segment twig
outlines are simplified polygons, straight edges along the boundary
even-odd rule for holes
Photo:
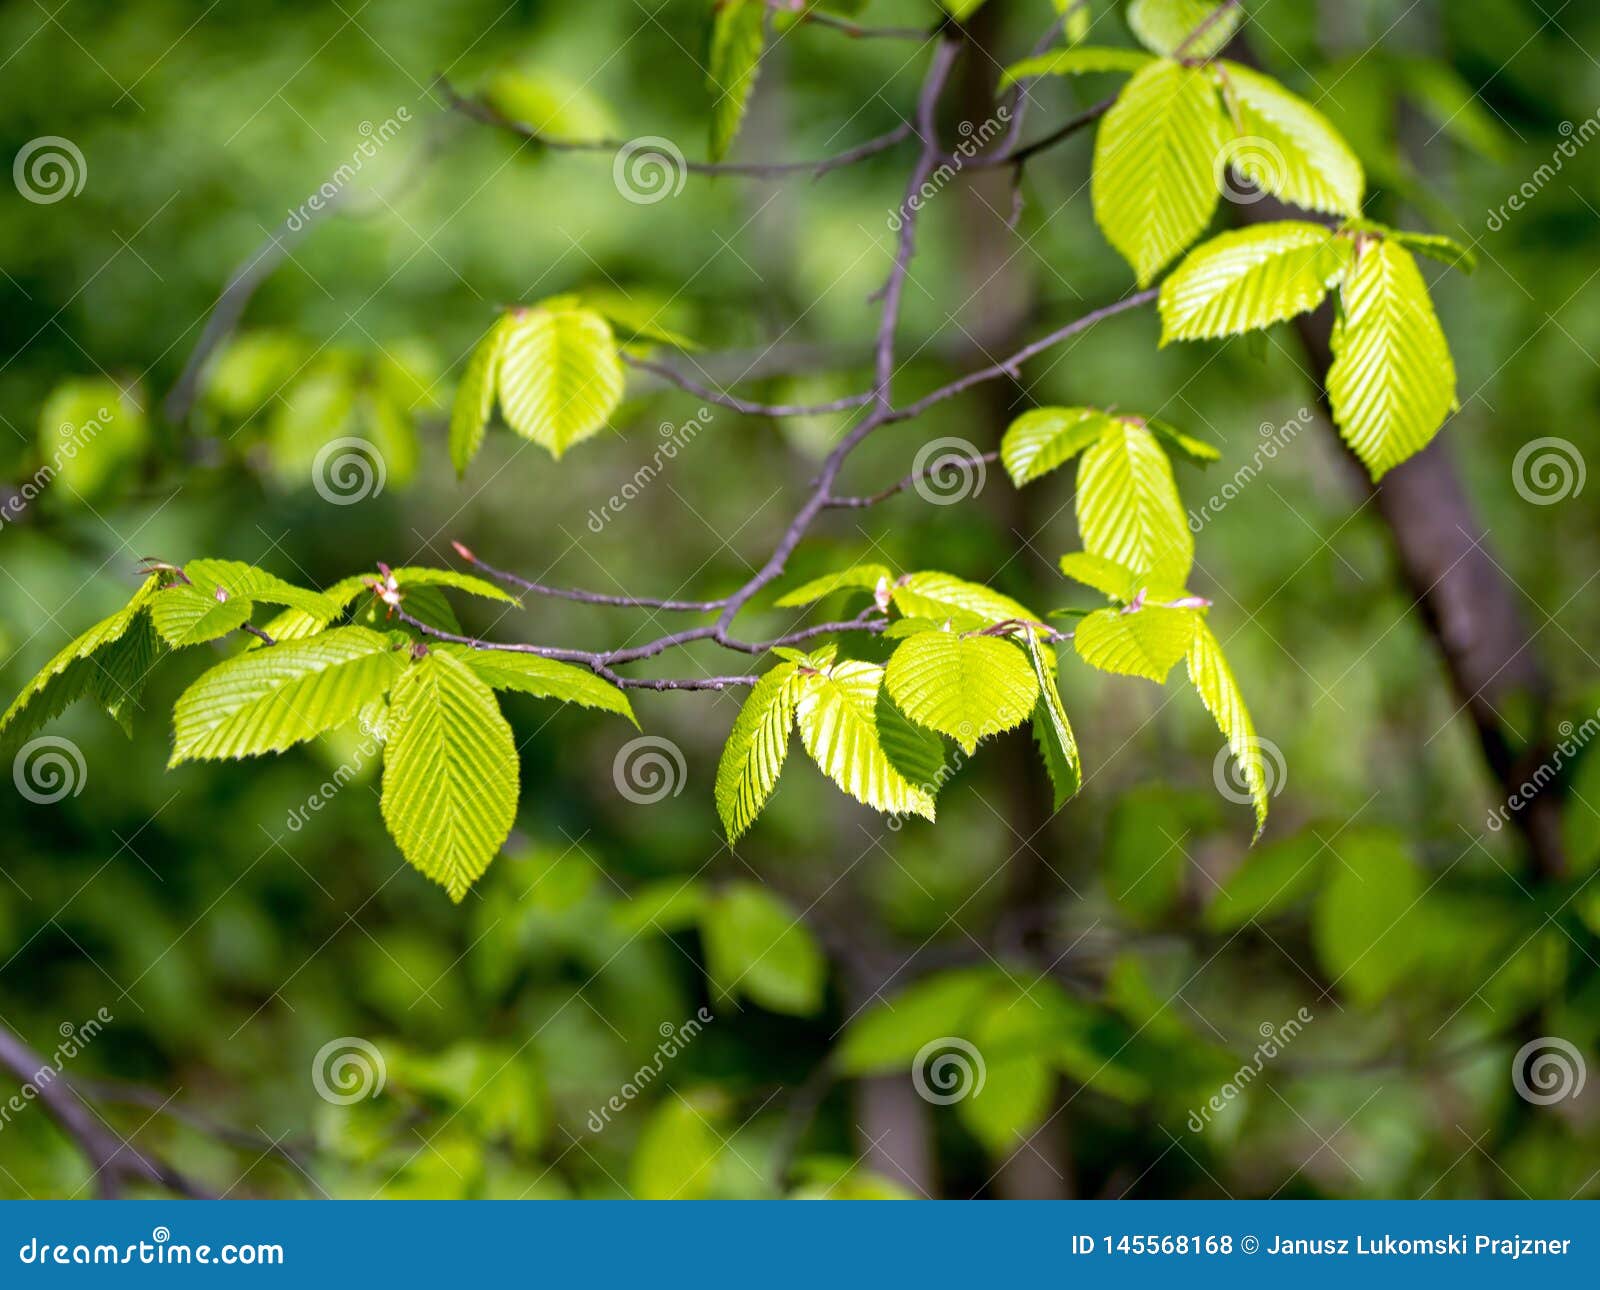
[[[741,176],[760,179],[775,179],[798,173],[810,173],[814,178],[854,164],[892,148],[909,136],[912,126],[903,123],[884,133],[839,153],[817,159],[766,163],[754,162],[706,162],[689,160],[675,154],[669,160],[689,174],[716,176]],[[485,124],[504,130],[556,152],[583,153],[618,153],[633,141],[606,138],[584,139],[566,139],[548,136],[522,123],[506,117],[487,103],[461,95],[442,75],[435,83],[451,108]]]
[[[134,1146],[105,1124],[64,1078],[17,1035],[0,1026],[0,1066],[11,1072],[25,1087],[33,1088],[37,1100],[56,1123],[78,1146],[93,1167],[93,1178],[101,1198],[112,1199],[122,1195],[122,1184],[129,1181],[149,1182],[188,1197],[206,1197],[207,1190],[174,1168]]]
[[[660,362],[624,353],[623,360],[630,366],[653,374],[712,403],[749,415],[773,418],[804,417],[850,410],[872,402],[875,396],[870,392],[847,396],[826,403],[810,405],[779,405],[756,403],[706,386]]]

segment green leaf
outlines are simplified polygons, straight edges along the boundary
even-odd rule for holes
[[[308,614],[337,613],[338,607],[324,595],[296,586],[258,568],[238,561],[204,558],[190,561],[182,570],[195,588],[211,596],[220,588],[231,598],[243,598],[251,601],[297,608]]]
[[[766,8],[765,0],[719,0],[713,20],[707,82],[714,96],[710,141],[710,158],[715,162],[725,157],[741,126],[757,76],[765,45],[764,17]]]
[[[904,1071],[923,1047],[940,1038],[968,1033],[982,1004],[1004,980],[1001,973],[987,966],[979,968],[961,968],[936,973],[907,987],[891,1000],[880,1000],[856,1016],[846,1027],[834,1055],[839,1068],[844,1075],[866,1075]]]
[[[481,649],[441,642],[429,648],[448,653],[462,662],[480,679],[496,690],[510,690],[542,698],[549,698],[622,715],[637,727],[637,721],[625,692],[588,669],[521,651]]]
[[[301,639],[320,631],[341,614],[348,605],[372,582],[376,580],[376,575],[354,575],[339,581],[319,594],[324,604],[314,611],[290,608],[271,619],[262,629],[275,641],[280,642],[295,639]],[[257,639],[250,648],[261,648],[264,643]]]
[[[559,298],[531,308],[513,311],[500,344],[497,391],[503,416],[512,430],[542,447],[558,460],[569,447],[599,432],[621,400],[624,382],[622,364],[610,325],[601,314]]]
[[[1212,19],[1221,5],[1211,0],[1131,0],[1127,13],[1128,26],[1146,47],[1161,55],[1181,54],[1184,58],[1203,59],[1211,57],[1226,45],[1242,19],[1242,10],[1236,5]]]
[[[500,850],[514,822],[518,793],[518,757],[512,733],[489,686],[458,658],[432,650],[400,673],[392,688],[390,733],[386,743],[381,802],[383,818],[409,864],[440,885],[458,903]]]
[[[218,599],[215,592],[205,592],[191,585],[177,584],[160,590],[152,600],[150,611],[154,626],[164,640],[176,649],[217,639],[237,629],[249,621],[253,607],[250,600],[243,597]]]
[[[986,0],[938,0],[942,7],[954,18],[958,21],[965,21],[976,13],[984,4]]]
[[[1047,1117],[1058,1078],[1048,1055],[1048,1046],[1037,1041],[1038,1022],[1028,1014],[1035,1007],[1023,999],[1005,1007],[995,1007],[979,1018],[971,1040],[983,1061],[981,1084],[975,1079],[961,1086],[968,1092],[954,1103],[959,1118],[992,1155],[1003,1157],[1015,1149]]]
[[[1385,231],[1384,237],[1408,249],[1470,274],[1478,267],[1478,257],[1473,249],[1446,235],[1418,233],[1392,229]]]
[[[1204,467],[1221,459],[1221,452],[1216,447],[1189,434],[1161,419],[1147,418],[1144,425],[1168,448],[1176,450],[1192,463]]]
[[[103,647],[92,659],[93,669],[88,675],[87,692],[131,738],[133,717],[149,676],[163,648],[147,614],[135,614],[132,625],[120,638]]]
[[[626,903],[620,903],[613,907],[612,916],[617,926],[628,932],[636,932],[652,927],[661,932],[672,933],[686,930],[698,924],[711,897],[706,887],[692,880],[669,877],[634,891]]]
[[[1216,63],[1216,75],[1238,128],[1238,136],[1229,142],[1224,154],[1235,170],[1261,191],[1306,209],[1351,217],[1359,215],[1365,190],[1365,178],[1360,162],[1348,144],[1321,113],[1273,79],[1235,62]]]
[[[896,704],[886,687],[879,691],[875,716],[880,744],[892,765],[910,783],[935,797],[954,768],[947,767],[945,743],[940,736],[913,723]]]
[[[1353,242],[1315,224],[1288,221],[1264,224],[1219,235],[1194,249],[1163,283],[1158,303],[1163,325],[1161,345],[1174,341],[1234,335],[1296,316],[1315,308],[1348,268],[1353,256]]]
[[[1339,431],[1375,481],[1427,445],[1455,404],[1456,378],[1451,355],[1424,282],[1412,256],[1401,246],[1385,240],[1364,240],[1341,289],[1342,311],[1335,323],[1332,339],[1333,360],[1327,376],[1328,394]]]
[[[676,1092],[653,1111],[638,1140],[630,1168],[631,1198],[643,1200],[702,1200],[711,1194],[714,1171],[724,1140],[707,1119],[710,1108],[701,1109],[698,1096],[688,1099]]]
[[[1059,811],[1080,789],[1082,778],[1079,750],[1060,697],[1054,662],[1047,658],[1036,633],[1030,627],[1026,636],[1029,657],[1039,688],[1039,698],[1033,713],[1033,731],[1054,790],[1054,809]]]
[[[1064,34],[1069,43],[1074,45],[1085,39],[1094,22],[1093,7],[1090,0],[1053,0],[1057,12],[1065,18]]]
[[[143,616],[145,607],[160,585],[160,574],[150,574],[122,609],[98,622],[67,644],[31,679],[0,718],[0,733],[7,747],[27,737],[79,698],[109,696],[109,682],[101,678],[110,670],[102,652],[117,644]],[[120,709],[112,715],[121,721]]]
[[[1188,653],[1199,616],[1193,610],[1148,604],[1135,612],[1113,609],[1098,610],[1082,619],[1074,634],[1074,645],[1079,655],[1092,666],[1110,673],[1147,678],[1163,684],[1172,667]]]
[[[1256,817],[1256,836],[1260,835],[1267,816],[1269,796],[1275,785],[1269,782],[1263,750],[1233,674],[1214,635],[1205,621],[1195,614],[1192,640],[1187,653],[1188,672],[1198,694],[1224,734],[1250,796]]]
[[[891,572],[884,564],[864,563],[813,579],[792,590],[774,602],[776,607],[796,607],[809,605],[839,590],[852,589],[875,590],[881,582],[894,580]]]
[[[718,812],[730,841],[735,841],[750,828],[773,791],[785,761],[795,714],[794,678],[798,670],[796,663],[782,663],[762,676],[743,705],[723,749],[716,776],[715,796]]]
[[[1130,601],[1137,588],[1137,575],[1125,566],[1109,559],[1086,552],[1075,552],[1062,556],[1059,563],[1061,571],[1065,576],[1092,588],[1121,603]]]
[[[451,570],[408,566],[391,570],[391,575],[398,586],[403,589],[425,586],[450,588],[488,599],[520,606],[521,602],[516,596],[494,583],[476,576]],[[372,580],[378,580],[375,574]]]
[[[1214,931],[1230,931],[1253,920],[1271,918],[1287,910],[1313,889],[1323,872],[1328,859],[1326,846],[1315,833],[1308,831],[1283,841],[1264,844],[1248,852],[1242,862],[1214,893],[1203,915],[1206,927]]]
[[[481,446],[494,405],[499,365],[509,327],[509,317],[501,317],[489,330],[473,350],[463,371],[452,409],[449,427],[449,446],[450,456],[458,476],[462,476]]]
[[[1039,696],[1039,685],[1025,656],[1012,643],[995,637],[963,636],[948,632],[924,632],[899,644],[887,664],[885,679],[889,693],[911,721],[951,737],[970,755],[981,739],[1019,725],[1028,718]]]
[[[908,574],[894,586],[891,593],[894,605],[903,616],[939,620],[964,614],[976,615],[986,626],[1008,620],[1039,621],[1038,616],[1021,604],[981,584],[970,582],[936,570]]]
[[[909,782],[895,767],[880,743],[876,715],[878,693],[883,683],[884,669],[873,664],[845,659],[823,671],[801,674],[796,678],[797,696],[796,716],[804,746],[819,768],[849,796],[882,812],[899,815],[914,814],[933,820],[935,812],[932,796]]]
[[[276,752],[352,721],[364,706],[388,690],[401,664],[387,637],[360,627],[344,627],[238,655],[203,673],[180,697],[174,709],[175,744],[169,766],[188,760],[238,758]]]
[[[1097,441],[1114,423],[1109,415],[1095,408],[1079,407],[1045,407],[1031,410],[1017,418],[1006,431],[1001,444],[1001,459],[1014,484],[1020,487],[1054,470]]]
[[[1229,130],[1214,88],[1204,71],[1159,59],[1134,75],[1105,116],[1097,132],[1091,182],[1095,218],[1105,236],[1132,266],[1141,287],[1147,285],[1161,269],[1205,230],[1218,204],[1217,164]]]
[[[1184,582],[1193,563],[1193,538],[1177,490],[1168,458],[1148,428],[1129,420],[1119,420],[1105,436],[1087,450],[1079,469],[1076,514],[1085,549],[1143,574],[1154,574],[1166,581]]]
[[[1149,927],[1156,924],[1178,903],[1187,866],[1186,841],[1191,827],[1177,795],[1163,788],[1148,785],[1121,797],[1113,808],[1101,854],[1107,894],[1134,926]]]
[[[1409,971],[1414,945],[1407,928],[1424,891],[1423,877],[1405,845],[1392,834],[1376,831],[1344,833],[1333,846],[1334,856],[1327,864],[1328,879],[1313,909],[1312,932],[1318,959],[1334,985],[1346,996],[1362,1004],[1374,1004],[1399,983]]]
[[[773,1011],[802,1016],[813,1014],[821,1007],[827,963],[808,929],[790,908],[753,883],[734,883],[719,893],[704,912],[701,923],[708,975],[719,997],[743,996]]]
[[[1003,89],[1020,80],[1049,75],[1072,75],[1108,72],[1119,73],[1135,73],[1153,61],[1152,56],[1141,51],[1111,47],[1078,46],[1024,59],[1006,68],[999,87]]]

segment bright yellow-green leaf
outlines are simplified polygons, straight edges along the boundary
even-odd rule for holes
[[[712,1105],[704,1104],[700,1094],[685,1096],[673,1092],[651,1114],[636,1145],[629,1175],[632,1198],[643,1200],[685,1200],[704,1199],[711,1194],[716,1162],[723,1146],[723,1134],[711,1126],[718,1117]]]
[[[785,761],[795,714],[795,698],[793,680],[798,669],[795,663],[783,663],[764,674],[754,687],[736,719],[723,750],[716,775],[715,795],[718,811],[730,841],[736,840],[749,828],[774,789]]]
[[[638,726],[626,692],[588,669],[526,652],[500,649],[486,650],[448,643],[438,643],[429,648],[448,653],[462,661],[482,680],[496,690],[514,691],[542,698],[551,698],[621,715]]]
[[[1159,302],[1163,328],[1161,343],[1231,335],[1267,326],[1315,308],[1346,272],[1353,256],[1353,242],[1319,225],[1297,222],[1275,222],[1224,233],[1195,248],[1163,282]]]
[[[894,586],[891,593],[894,605],[903,616],[939,620],[964,613],[977,615],[986,625],[1008,620],[1039,621],[1038,616],[1018,602],[981,584],[970,582],[936,570],[911,573]]]
[[[1217,163],[1229,131],[1215,88],[1204,71],[1162,59],[1135,73],[1098,127],[1090,187],[1096,219],[1104,235],[1134,268],[1140,286],[1147,285],[1163,267],[1204,231],[1218,204]]]
[[[1001,459],[1013,481],[1019,487],[1056,469],[1098,440],[1113,424],[1112,417],[1098,409],[1085,407],[1043,407],[1028,411],[1012,422],[1001,441]]]
[[[296,586],[258,568],[239,561],[204,558],[190,561],[182,571],[197,590],[213,596],[220,587],[230,598],[242,598],[256,602],[297,608],[312,616],[337,611],[338,606],[321,594]]]
[[[1093,612],[1080,621],[1074,633],[1074,647],[1085,661],[1104,672],[1147,678],[1164,684],[1172,667],[1189,652],[1199,615],[1193,609],[1148,605],[1136,611],[1105,609]]]
[[[913,722],[952,737],[969,755],[982,738],[1016,727],[1028,718],[1039,696],[1039,685],[1025,656],[1013,643],[994,637],[962,636],[952,632],[935,631],[917,634],[900,643],[886,668],[886,685],[895,702]]]
[[[1188,672],[1195,689],[1225,737],[1251,799],[1256,817],[1256,837],[1266,822],[1270,790],[1263,750],[1235,678],[1214,635],[1205,621],[1196,616],[1191,643],[1187,654]]]
[[[1072,579],[1101,592],[1108,597],[1122,603],[1130,601],[1137,587],[1137,576],[1125,566],[1109,559],[1086,552],[1075,552],[1062,556],[1059,563],[1062,573]]]
[[[1136,72],[1154,60],[1152,56],[1141,51],[1111,47],[1080,47],[1058,50],[1024,59],[1006,68],[1001,83],[1002,89],[1019,80],[1049,75],[1072,75],[1108,72],[1129,73]]]
[[[503,417],[512,430],[542,447],[559,459],[568,448],[600,431],[621,400],[624,381],[622,364],[610,325],[601,314],[559,298],[531,308],[514,310],[500,344],[497,388]]]
[[[1193,562],[1193,538],[1176,487],[1169,460],[1150,430],[1130,420],[1118,420],[1102,439],[1086,451],[1079,469],[1076,512],[1085,550],[1130,568],[1137,574],[1152,574],[1167,582],[1184,583]]]
[[[449,447],[451,459],[459,477],[463,474],[480,447],[494,406],[500,360],[507,332],[513,323],[509,315],[498,320],[473,350],[463,371],[452,409],[449,430]]]
[[[181,696],[174,708],[175,747],[169,762],[239,758],[276,752],[352,721],[364,707],[387,691],[401,665],[387,638],[361,627],[344,627],[238,655],[203,673]]]
[[[1364,240],[1341,288],[1343,309],[1335,324],[1327,388],[1336,423],[1348,444],[1376,480],[1427,445],[1455,405],[1456,380],[1453,362],[1425,283],[1409,251],[1385,240]]]
[[[1271,78],[1239,64],[1225,61],[1216,65],[1216,74],[1237,126],[1237,136],[1228,144],[1225,155],[1234,168],[1260,190],[1305,209],[1352,217],[1360,214],[1365,188],[1364,172],[1352,149],[1319,111]]]
[[[1215,0],[1131,0],[1127,13],[1128,24],[1140,41],[1156,53],[1194,59],[1209,58],[1225,46],[1237,28],[1244,14],[1237,4],[1218,13],[1224,7]]]
[[[893,578],[891,571],[883,564],[865,563],[815,578],[787,593],[775,602],[776,607],[797,607],[811,604],[839,590],[854,589],[874,590],[879,583]]]
[[[866,805],[888,814],[915,814],[933,820],[935,812],[932,794],[908,781],[887,756],[878,736],[876,715],[879,690],[883,684],[884,668],[868,663],[845,659],[820,672],[803,671],[796,677],[797,697],[796,716],[805,748],[818,766],[847,794]]]
[[[144,616],[146,606],[161,584],[158,574],[149,575],[124,608],[95,624],[63,647],[26,685],[0,719],[0,733],[7,747],[26,737],[79,698],[94,697],[115,710],[111,714],[121,722],[125,715],[122,699],[127,689],[113,683],[113,675],[121,675],[121,669],[112,669],[104,654],[123,640]]]
[[[458,903],[496,855],[514,823],[518,792],[518,757],[512,733],[489,686],[460,660],[440,651],[431,651],[402,671],[393,688],[380,804],[384,820],[408,862],[447,891]],[[271,650],[249,657],[267,657]]]
[[[152,599],[150,609],[151,617],[157,631],[170,647],[181,648],[217,639],[249,622],[253,603],[245,597],[218,597],[215,592],[208,593],[190,585],[177,584],[162,589]]]

